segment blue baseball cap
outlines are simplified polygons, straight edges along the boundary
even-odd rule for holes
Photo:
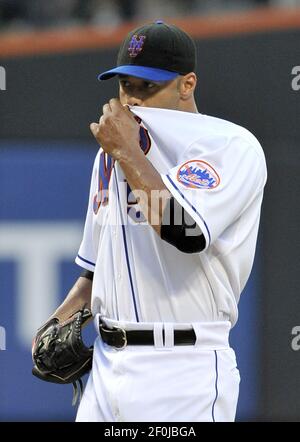
[[[173,25],[169,25],[160,20],[151,24],[145,25],[130,32],[123,42],[119,50],[117,61],[117,67],[102,73],[98,76],[98,80],[106,80],[118,75],[127,75],[153,81],[161,82],[173,80],[179,75],[183,75],[195,71],[196,65],[196,49],[195,44],[191,37],[179,28]]]

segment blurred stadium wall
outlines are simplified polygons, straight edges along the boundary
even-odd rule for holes
[[[63,298],[80,271],[73,262],[80,241],[87,203],[91,169],[97,147],[89,132],[89,123],[98,117],[103,105],[108,99],[117,95],[117,83],[113,80],[104,84],[97,83],[97,74],[115,64],[118,45],[128,30],[139,23],[130,23],[111,30],[88,27],[73,30],[5,35],[0,36],[0,64],[7,77],[0,84],[0,391],[0,421],[74,420],[75,411],[71,406],[71,387],[47,384],[31,377],[30,343],[34,331]],[[245,14],[171,20],[191,33],[196,40],[198,52],[198,84],[197,101],[200,112],[231,120],[246,127],[256,135],[265,150],[269,175],[263,207],[257,254],[252,275],[241,297],[239,321],[232,333],[232,344],[236,350],[242,378],[237,418],[242,421],[285,420],[300,420],[300,353],[292,349],[292,328],[300,324],[298,288],[300,282],[299,261],[299,205],[300,81],[297,76],[300,68],[300,10],[263,10]],[[88,332],[87,339],[93,339],[93,329]]]

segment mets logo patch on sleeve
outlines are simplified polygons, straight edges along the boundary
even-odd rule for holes
[[[177,179],[180,183],[189,188],[208,189],[212,189],[217,187],[220,183],[220,179],[217,173],[211,165],[206,162],[202,160],[191,160],[181,165],[177,173]]]

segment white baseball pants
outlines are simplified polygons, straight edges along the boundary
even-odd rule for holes
[[[193,324],[197,339],[196,345],[172,346],[172,336],[168,337],[168,333],[173,333],[171,326],[165,327],[165,346],[160,338],[161,325],[154,324],[155,346],[129,346],[122,350],[106,345],[99,337],[95,340],[93,366],[77,414],[76,421],[121,422],[186,422],[209,421],[234,421],[238,397],[240,378],[233,349],[229,347],[228,338],[230,323],[226,322]],[[137,327],[143,328],[146,324],[126,325],[126,329]]]

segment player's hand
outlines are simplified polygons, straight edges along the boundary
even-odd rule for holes
[[[133,115],[127,107],[122,105],[119,100],[114,98],[103,106],[103,114],[98,123],[91,123],[90,129],[94,136],[105,152],[111,155],[116,160],[124,159],[140,151],[139,142],[139,126]]]

